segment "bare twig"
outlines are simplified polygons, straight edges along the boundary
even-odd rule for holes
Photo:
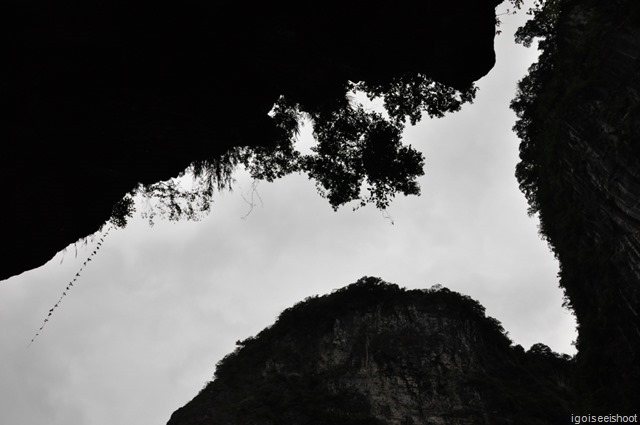
[[[251,185],[251,189],[248,192],[249,200],[243,195],[241,195],[243,199],[249,206],[249,210],[245,215],[240,218],[245,220],[251,213],[256,205],[255,198],[257,197],[260,202],[261,207],[265,206],[264,205],[263,201],[260,195],[257,190],[257,187],[260,180],[254,179]]]
[[[381,211],[382,217],[390,221],[391,225],[395,225],[395,223],[393,217],[388,213],[387,209],[382,209]]]

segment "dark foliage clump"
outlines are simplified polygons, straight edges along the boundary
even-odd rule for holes
[[[436,82],[420,74],[403,76],[384,84],[368,84],[364,82],[348,85],[340,100],[321,107],[293,103],[282,96],[273,109],[273,120],[282,131],[282,138],[274,146],[243,148],[243,162],[255,179],[271,181],[294,172],[306,173],[310,179],[315,180],[319,193],[328,200],[334,210],[355,200],[360,207],[372,202],[378,209],[385,209],[396,194],[419,195],[420,191],[416,179],[424,174],[424,159],[421,153],[410,146],[403,146],[401,134],[407,117],[413,125],[420,120],[424,111],[431,117],[442,117],[447,113],[459,110],[464,103],[473,101],[476,90],[475,86],[461,91]],[[313,154],[301,155],[295,148],[295,137],[303,116],[311,120],[317,145],[312,148]],[[353,104],[346,99],[347,89],[363,91],[370,99],[379,98],[384,99],[385,114],[367,111],[360,105]],[[368,194],[362,195],[363,186],[367,188]]]
[[[540,182],[539,170],[540,162],[536,158],[541,154],[540,150],[544,148],[538,143],[544,131],[545,122],[537,117],[543,107],[542,103],[550,101],[542,97],[542,87],[551,79],[554,66],[556,50],[556,33],[555,28],[559,15],[559,9],[563,0],[554,0],[546,2],[530,12],[533,16],[525,25],[517,30],[515,41],[529,47],[535,39],[540,39],[538,47],[541,52],[538,62],[534,63],[529,69],[529,73],[519,83],[516,97],[511,104],[511,108],[516,112],[518,119],[513,129],[520,139],[520,157],[521,161],[516,168],[516,175],[521,189],[529,203],[529,215],[540,212],[539,188]]]

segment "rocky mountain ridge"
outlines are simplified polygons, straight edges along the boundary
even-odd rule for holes
[[[572,361],[566,356],[559,356],[540,343],[527,353],[520,346],[514,348],[497,320],[484,316],[484,308],[474,300],[443,288],[407,291],[376,278],[365,277],[353,284],[326,296],[310,298],[283,312],[275,323],[256,336],[238,343],[238,349],[218,363],[214,379],[190,402],[172,415],[169,425],[192,425],[209,423],[242,425],[295,424],[449,424],[558,424],[568,417],[572,400]]]

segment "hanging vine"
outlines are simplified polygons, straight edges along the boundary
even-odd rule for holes
[[[106,231],[99,239],[94,250],[89,255],[75,275],[69,282],[60,296],[58,300],[48,312],[48,313],[42,324],[30,341],[29,346],[31,345],[44,329],[44,328],[49,321],[54,312],[59,306],[64,298],[68,293],[80,277],[84,269],[101,248],[105,239],[112,230],[116,228],[115,224],[110,224]]]

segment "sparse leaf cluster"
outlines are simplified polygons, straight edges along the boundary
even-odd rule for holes
[[[500,13],[496,13],[495,20],[496,31],[495,32],[497,36],[503,32],[497,28],[501,27],[502,22],[500,17],[506,15],[515,15],[521,8],[525,0],[509,0],[509,2],[512,6],[512,8],[507,8],[504,12]]]
[[[140,185],[132,194],[139,195],[144,199],[145,205],[141,216],[148,220],[150,226],[154,225],[156,217],[174,221],[185,220],[198,221],[210,212],[214,192],[232,188],[233,178],[233,173],[242,159],[240,150],[232,150],[218,158],[193,162],[189,168],[182,173],[180,178],[190,173],[193,177],[190,188],[183,188],[181,182],[175,179],[144,186]]]

